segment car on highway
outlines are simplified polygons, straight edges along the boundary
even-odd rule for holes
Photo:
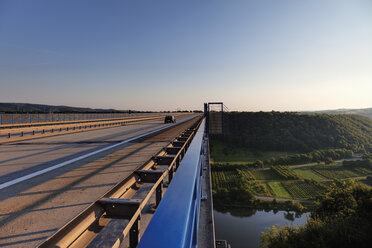
[[[166,117],[165,115],[164,123],[176,123],[176,120],[174,116],[172,115],[167,115]]]

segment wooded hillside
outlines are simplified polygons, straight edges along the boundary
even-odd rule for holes
[[[251,149],[284,151],[307,152],[320,149],[339,148],[345,148],[357,151],[372,150],[372,120],[366,117],[354,115],[307,114],[288,112],[231,112],[226,114],[227,133],[222,136],[216,136],[212,137],[212,141],[217,140],[228,143],[231,146],[245,147]]]

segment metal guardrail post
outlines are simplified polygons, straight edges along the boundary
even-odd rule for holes
[[[193,247],[197,247],[198,237],[199,212],[201,196],[201,187],[202,159],[201,155],[205,128],[205,120],[203,120],[180,165],[171,183],[149,224],[137,248],[147,248],[180,247],[184,248]]]
[[[136,248],[140,239],[140,231],[139,233],[140,227],[140,222],[141,216],[139,215],[137,219],[134,223],[130,230],[129,237],[129,248]]]

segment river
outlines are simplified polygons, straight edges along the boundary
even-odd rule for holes
[[[260,243],[260,236],[261,232],[265,231],[265,228],[271,227],[276,224],[285,225],[302,225],[306,223],[309,213],[304,213],[300,216],[296,216],[295,212],[277,211],[266,211],[247,209],[235,209],[225,213],[214,210],[216,237],[217,240],[221,239],[226,240],[231,244],[231,248],[258,248]]]

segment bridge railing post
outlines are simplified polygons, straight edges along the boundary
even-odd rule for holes
[[[136,248],[139,242],[140,238],[140,234],[139,229],[140,231],[140,225],[141,215],[139,215],[137,219],[134,223],[130,229],[129,234],[129,248]]]

